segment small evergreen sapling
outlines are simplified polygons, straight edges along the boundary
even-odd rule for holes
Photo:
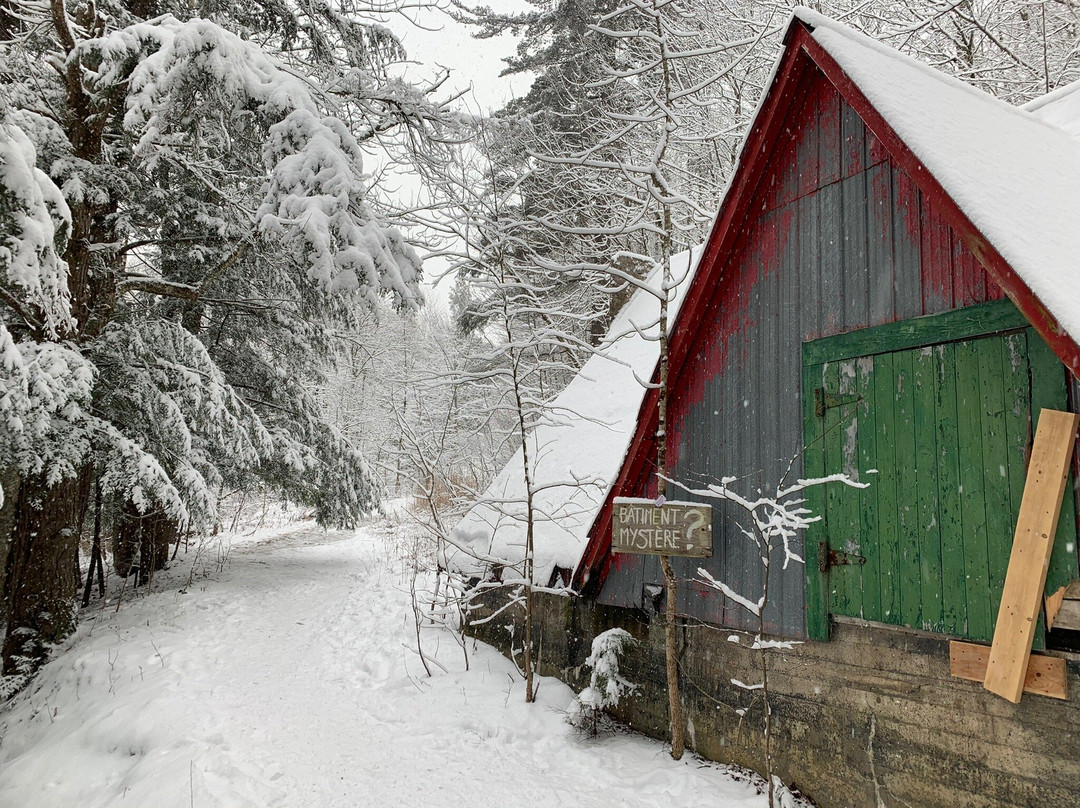
[[[578,717],[581,727],[587,727],[594,736],[597,732],[597,722],[601,713],[618,705],[622,697],[633,692],[638,687],[620,674],[619,657],[627,647],[636,642],[625,629],[614,628],[597,635],[593,641],[590,655],[585,663],[591,670],[590,683],[578,696]]]

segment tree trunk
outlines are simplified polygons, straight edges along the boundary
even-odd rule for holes
[[[4,572],[15,522],[15,509],[18,498],[20,480],[17,471],[13,466],[5,469],[0,469],[0,486],[3,496],[3,503],[0,507],[0,604],[4,603],[5,579]]]
[[[141,563],[140,554],[140,545],[143,516],[131,500],[127,500],[122,507],[113,538],[112,546],[113,554],[113,566],[116,573],[125,578],[137,570]]]
[[[5,571],[5,607],[6,629],[2,652],[3,673],[7,675],[27,671],[45,659],[48,645],[64,639],[75,627],[75,603],[78,595],[79,577],[75,564],[79,539],[77,528],[88,503],[92,473],[91,466],[86,466],[75,476],[50,487],[39,477],[24,478],[15,508],[14,525]]]
[[[169,547],[179,534],[179,525],[159,511],[143,515],[131,500],[124,503],[120,522],[113,541],[114,567],[117,573],[124,577],[136,572],[136,585],[147,582],[154,572],[164,568],[169,558]]]
[[[101,544],[102,493],[100,479],[95,486],[94,513],[94,523],[90,561],[83,592],[82,607],[85,608],[89,605],[95,573],[98,575],[100,596],[104,596],[103,562]]]
[[[141,554],[143,561],[143,576],[148,580],[152,573],[164,568],[169,558],[169,549],[171,544],[176,541],[179,534],[179,526],[172,520],[159,511],[152,514],[144,520],[141,542]]]

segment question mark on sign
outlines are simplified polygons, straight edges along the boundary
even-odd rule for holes
[[[697,530],[705,525],[706,520],[704,514],[699,510],[695,509],[688,512],[688,516],[693,520],[689,526],[686,533],[686,537],[688,541],[692,541]],[[689,544],[687,549],[691,549],[693,545]]]

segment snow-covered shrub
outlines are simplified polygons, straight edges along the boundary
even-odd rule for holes
[[[614,628],[603,632],[594,638],[590,655],[584,664],[591,669],[590,683],[579,695],[577,701],[578,711],[575,724],[583,728],[587,727],[592,734],[596,734],[598,718],[602,712],[618,705],[622,697],[633,692],[638,687],[620,674],[619,658],[626,648],[636,642],[625,629]]]

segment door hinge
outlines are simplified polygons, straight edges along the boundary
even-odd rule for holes
[[[835,550],[828,547],[827,542],[819,542],[819,572],[826,573],[831,566],[852,565],[866,565],[866,558],[855,554]]]
[[[824,417],[827,409],[843,406],[849,404],[861,402],[864,398],[858,394],[837,394],[826,392],[825,388],[816,388],[814,392],[815,404],[815,412],[818,417]]]

